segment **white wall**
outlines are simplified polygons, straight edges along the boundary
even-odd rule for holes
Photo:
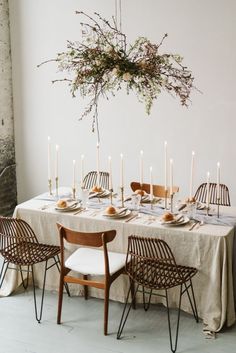
[[[170,155],[174,160],[175,184],[180,186],[182,197],[189,193],[189,182],[191,151],[196,151],[196,163],[195,186],[205,181],[207,170],[212,173],[212,181],[216,179],[216,163],[220,160],[222,167],[222,181],[230,187],[232,203],[236,206],[236,166],[236,155],[235,140],[236,122],[235,118],[236,106],[235,93],[236,63],[236,31],[235,22],[236,0],[145,0],[123,0],[123,28],[131,42],[138,36],[146,36],[153,41],[159,42],[166,31],[169,35],[161,51],[172,51],[184,56],[186,65],[192,69],[195,77],[195,84],[204,94],[193,92],[192,97],[192,104],[188,109],[181,107],[178,100],[163,93],[155,103],[150,116],[146,116],[144,106],[132,95],[128,96],[122,91],[108,101],[100,101],[99,111],[101,134],[101,157],[103,170],[107,168],[107,156],[112,155],[116,185],[118,181],[119,167],[119,155],[122,150],[125,157],[126,183],[128,187],[130,181],[138,178],[138,158],[140,149],[144,150],[146,172],[145,177],[148,183],[148,168],[152,164],[156,183],[164,183],[163,160],[163,143],[167,139]],[[14,104],[19,202],[47,190],[47,135],[51,136],[53,143],[59,143],[61,150],[61,184],[71,185],[72,159],[79,159],[81,154],[86,154],[86,170],[95,169],[96,135],[91,132],[91,120],[78,121],[84,104],[80,97],[72,99],[65,83],[51,85],[51,80],[58,78],[56,65],[52,63],[37,69],[37,64],[46,59],[52,58],[66,47],[66,40],[80,40],[80,19],[74,10],[82,10],[91,14],[96,11],[108,19],[114,14],[114,1],[108,0],[9,0],[10,4],[14,89]]]

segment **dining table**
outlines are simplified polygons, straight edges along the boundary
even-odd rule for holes
[[[159,200],[155,203],[142,203],[138,210],[134,210],[129,198],[124,204],[125,208],[122,215],[122,207],[120,217],[109,217],[105,212],[111,201],[109,197],[92,197],[85,208],[81,208],[80,204],[76,207],[66,212],[57,208],[55,198],[44,193],[16,206],[13,216],[24,220],[30,224],[40,243],[59,245],[59,238],[57,222],[68,228],[85,232],[95,232],[115,229],[116,237],[108,246],[109,250],[120,253],[126,253],[129,235],[133,235],[163,239],[170,247],[178,264],[195,267],[198,271],[193,281],[196,302],[199,316],[202,320],[204,331],[214,333],[219,331],[225,326],[232,326],[235,322],[235,311],[234,292],[236,272],[234,261],[235,251],[234,239],[236,220],[236,207],[220,207],[220,214],[217,218],[216,206],[212,205],[208,214],[204,209],[197,210],[193,219],[189,219],[185,207],[181,212],[184,222],[173,224],[164,224],[161,218],[166,211],[163,206],[163,202]],[[128,276],[122,275],[113,283],[110,293],[110,299],[115,301],[124,302],[129,285]],[[17,271],[8,271],[0,292],[0,296],[10,295],[21,283],[21,279]],[[59,281],[59,272],[53,267],[47,274],[46,289],[58,291]],[[170,291],[170,307],[178,307],[179,290],[173,287]],[[42,288],[43,270],[42,264],[38,264],[35,270],[36,281],[38,286]],[[183,296],[181,307],[184,311],[191,314],[192,312],[187,296]],[[71,285],[70,290],[73,295],[83,295],[83,287],[76,285]],[[103,298],[103,291],[92,287],[88,295],[99,298]],[[70,255],[75,249],[75,245],[66,244],[66,256]],[[152,304],[165,303],[162,297],[152,296]],[[114,195],[112,200],[116,207],[121,207],[121,201],[119,197]],[[64,188],[58,198],[67,196]],[[137,301],[142,302],[141,295]]]

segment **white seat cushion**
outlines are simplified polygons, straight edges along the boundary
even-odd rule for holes
[[[91,274],[92,275],[105,275],[105,267],[104,254],[103,250],[100,250],[88,248],[79,248],[65,261],[65,266],[70,269],[85,275]],[[120,269],[125,265],[126,258],[126,254],[116,253],[112,252],[108,252],[110,273],[111,275],[116,272]]]

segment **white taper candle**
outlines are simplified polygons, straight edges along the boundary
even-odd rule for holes
[[[206,200],[207,208],[209,208],[210,198],[210,193],[209,195],[210,189],[210,172],[207,172],[207,189]]]
[[[51,170],[51,139],[49,135],[48,138],[48,180],[51,180],[52,179]]]
[[[164,165],[165,179],[164,181],[165,191],[167,191],[167,141],[165,141],[164,144]]]
[[[120,187],[123,188],[124,186],[124,171],[123,158],[123,154],[120,154]]]
[[[143,152],[141,149],[140,154],[140,184],[142,187],[143,181]]]
[[[194,169],[194,165],[195,153],[196,152],[192,151],[191,167],[190,174],[190,191],[189,195],[190,199],[191,200],[193,196],[193,181]]]
[[[108,168],[109,172],[109,190],[112,190],[113,189],[112,180],[112,167],[111,156],[108,157],[109,170]]]
[[[218,161],[217,166],[217,200],[221,199],[220,198],[220,164]]]
[[[80,177],[81,181],[80,179],[81,184],[81,188],[84,188],[84,155],[81,155],[81,179]]]
[[[58,159],[59,153],[59,145],[56,145],[56,151],[55,166],[55,178],[58,178],[58,169],[59,157]]]
[[[170,195],[174,194],[173,193],[173,159],[170,159]]]

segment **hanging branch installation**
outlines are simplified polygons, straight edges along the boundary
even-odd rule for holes
[[[182,105],[187,106],[189,102],[190,91],[194,88],[193,83],[194,79],[190,70],[182,64],[183,59],[179,54],[160,53],[160,49],[167,35],[166,33],[159,44],[153,44],[146,38],[142,37],[138,37],[133,45],[128,45],[126,35],[119,30],[114,19],[111,23],[96,13],[94,18],[81,11],[75,13],[86,18],[88,23],[81,23],[82,29],[82,38],[81,42],[74,42],[68,41],[67,48],[65,52],[58,53],[55,59],[48,60],[39,65],[52,61],[57,62],[59,71],[67,72],[68,77],[54,80],[53,82],[64,81],[68,82],[72,96],[75,97],[77,90],[82,97],[90,97],[90,100],[83,113],[81,119],[87,115],[92,114],[93,120],[93,132],[98,126],[98,102],[100,97],[104,97],[108,99],[109,94],[115,96],[115,92],[125,87],[128,94],[132,90],[139,100],[145,104],[147,114],[149,114],[154,101],[163,90],[179,98]]]

